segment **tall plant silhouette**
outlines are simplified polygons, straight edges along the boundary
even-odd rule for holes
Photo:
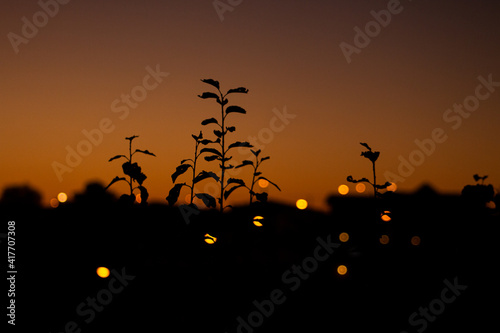
[[[271,156],[261,157],[259,161],[259,155],[262,151],[260,149],[256,151],[250,149],[255,158],[255,162],[250,160],[245,160],[239,165],[234,168],[239,168],[250,164],[253,168],[253,174],[252,179],[251,186],[249,187],[245,185],[237,185],[232,189],[245,186],[249,191],[250,197],[249,204],[251,205],[254,197],[261,202],[266,202],[268,197],[268,193],[266,192],[258,193],[254,191],[255,184],[260,180],[264,180],[267,181],[274,186],[280,191],[282,190],[277,185],[266,178],[262,176],[262,172],[258,170],[261,163],[266,160],[270,159]]]
[[[366,178],[362,178],[358,180],[353,179],[351,175],[347,177],[347,181],[354,183],[364,182],[368,183],[373,186],[374,192],[374,197],[376,198],[380,195],[378,190],[385,189],[392,184],[389,182],[384,183],[386,184],[378,185],[376,181],[376,173],[375,164],[381,152],[376,151],[372,151],[371,147],[366,143],[359,143],[363,146],[368,149],[368,150],[361,153],[361,157],[362,156],[368,159],[372,162],[373,179],[373,183]]]
[[[124,181],[128,183],[130,190],[130,194],[123,194],[120,199],[130,204],[131,204],[135,201],[134,190],[138,189],[140,191],[141,201],[141,205],[146,205],[149,195],[147,189],[142,185],[147,177],[142,171],[140,166],[136,162],[132,163],[133,154],[140,153],[157,157],[152,153],[147,150],[143,150],[137,149],[132,153],[132,141],[139,136],[134,135],[134,136],[124,138],[129,141],[129,153],[128,157],[125,155],[117,155],[109,159],[109,162],[120,158],[124,158],[128,161],[122,164],[123,173],[130,178],[120,177],[116,176],[109,184],[106,188],[107,189],[113,184],[119,181]],[[134,187],[134,182],[136,182],[140,185]]]
[[[225,174],[226,170],[234,168],[234,165],[228,163],[232,158],[228,153],[233,149],[239,147],[245,147],[249,148],[253,147],[249,142],[245,142],[236,141],[228,144],[227,139],[228,134],[235,132],[236,128],[233,126],[226,126],[227,117],[231,114],[246,114],[246,110],[239,106],[233,105],[226,107],[228,100],[226,97],[230,94],[236,93],[247,94],[249,90],[243,87],[233,89],[229,89],[225,94],[221,92],[219,82],[212,79],[202,79],[201,81],[212,86],[217,89],[217,93],[211,92],[206,92],[198,96],[203,99],[213,99],[220,105],[220,115],[219,120],[213,117],[203,120],[201,124],[204,126],[211,124],[215,124],[216,128],[213,132],[217,139],[214,143],[217,147],[213,148],[205,148],[201,149],[200,153],[209,153],[210,155],[203,157],[207,161],[219,161],[220,175],[218,182],[220,186],[220,194],[218,201],[221,214],[225,207],[224,202],[235,189],[246,185],[242,179],[233,178],[225,179]]]
[[[214,197],[206,193],[194,193],[195,184],[210,177],[219,182],[219,178],[214,172],[202,171],[196,174],[196,168],[198,159],[203,152],[199,150],[199,144],[206,145],[210,143],[218,143],[220,139],[213,141],[207,139],[203,139],[203,135],[200,130],[200,134],[197,136],[193,134],[192,136],[195,141],[195,149],[193,158],[182,160],[176,170],[171,176],[173,184],[177,178],[191,168],[192,170],[191,184],[183,183],[179,183],[174,185],[166,199],[170,205],[174,205],[177,201],[181,190],[184,186],[190,188],[190,200],[189,205],[193,208],[198,208],[194,205],[193,201],[195,197],[200,198],[209,209],[211,207],[216,208],[216,201]]]

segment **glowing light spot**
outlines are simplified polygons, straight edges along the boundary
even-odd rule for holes
[[[358,193],[362,193],[366,190],[366,186],[362,183],[357,183],[356,186],[356,190]]]
[[[382,235],[379,240],[381,244],[386,245],[388,244],[390,240],[388,235]]]
[[[415,246],[416,246],[420,245],[421,241],[420,237],[418,236],[413,236],[411,239],[411,244]]]
[[[68,198],[66,193],[62,192],[60,193],[59,193],[57,197],[58,201],[62,203],[66,202]]]
[[[384,211],[381,215],[381,217],[382,221],[387,222],[391,221],[393,219],[390,216],[391,212],[389,211]]]
[[[142,200],[140,194],[136,194],[135,197],[136,202],[140,204]]]
[[[349,192],[349,188],[348,186],[343,184],[338,187],[338,191],[341,195],[345,195]]]
[[[337,269],[337,273],[340,275],[344,275],[346,274],[348,270],[346,266],[344,265],[339,265]]]
[[[303,210],[307,208],[308,204],[308,202],[307,201],[303,199],[299,199],[298,201],[297,199],[296,206],[297,208]]]
[[[217,240],[217,238],[207,233],[204,237],[206,238],[204,239],[207,244],[214,244]]]
[[[265,219],[261,216],[255,216],[253,220],[253,224],[258,227],[262,227],[263,226],[262,221]]]
[[[59,202],[58,199],[54,198],[50,199],[50,203],[49,201],[51,207],[53,208],[57,208],[59,206]]]
[[[391,182],[391,185],[386,188],[388,192],[389,191],[394,192],[397,190],[397,184],[393,182]]]
[[[486,203],[486,207],[490,209],[494,209],[492,210],[496,209],[496,205],[494,201],[490,201]]]
[[[339,236],[339,240],[342,242],[347,242],[349,239],[349,234],[345,232],[342,232]]]
[[[258,182],[259,187],[263,188],[267,188],[269,184],[269,182],[268,181],[264,179],[260,179]]]
[[[107,278],[110,274],[110,272],[108,268],[104,267],[98,267],[96,271],[98,276],[102,278]]]

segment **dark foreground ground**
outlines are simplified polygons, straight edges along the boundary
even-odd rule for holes
[[[499,295],[499,211],[475,209],[458,197],[449,198],[433,196],[422,198],[394,198],[376,203],[366,199],[331,198],[332,213],[324,214],[273,204],[255,208],[236,208],[221,219],[217,214],[203,213],[192,218],[188,226],[180,216],[178,209],[152,205],[127,209],[114,206],[68,205],[51,210],[1,208],[2,234],[7,232],[6,221],[16,220],[16,329],[23,332],[371,332],[451,332],[467,329],[474,332],[498,331]],[[100,266],[105,266],[115,271],[106,279],[99,278],[94,271]],[[391,210],[392,221],[383,223],[378,216],[380,210]],[[255,215],[264,216],[264,227],[258,228],[251,223]],[[206,232],[218,238],[213,246],[203,242]],[[345,243],[338,241],[340,232],[348,232],[351,238]],[[343,277],[337,273],[337,267],[342,264],[349,269]],[[421,244],[415,247],[409,241],[414,235],[421,238]],[[389,236],[389,243],[383,246],[378,240],[384,234]],[[9,286],[4,284],[2,309],[6,308],[6,293]],[[2,239],[2,252],[6,260],[6,241]]]

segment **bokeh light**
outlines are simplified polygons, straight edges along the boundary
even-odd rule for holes
[[[366,189],[366,188],[365,184],[361,183],[357,183],[356,186],[356,188],[355,188],[358,193],[363,193]]]
[[[260,179],[258,182],[259,187],[263,188],[267,188],[269,184],[269,182],[268,181],[264,179]]]
[[[253,224],[258,227],[262,227],[263,226],[262,221],[265,219],[261,216],[255,216],[253,219]]]
[[[386,188],[388,192],[389,191],[394,192],[397,190],[397,187],[396,183],[392,182],[391,181],[391,185]]]
[[[68,198],[66,193],[62,192],[60,192],[57,197],[58,201],[61,203],[62,203],[66,202]]]
[[[102,278],[107,278],[110,274],[110,272],[108,268],[104,267],[98,267],[96,271],[98,276]]]
[[[349,190],[349,187],[347,185],[343,184],[339,186],[338,189],[339,194],[344,195],[348,194]]]
[[[384,245],[387,245],[389,243],[390,239],[388,235],[382,235],[379,240],[380,243]]]
[[[296,201],[296,207],[299,209],[303,210],[307,208],[308,204],[308,202],[307,201],[303,199],[300,199]]]
[[[346,266],[344,265],[339,265],[337,269],[338,274],[340,275],[344,275],[346,274],[348,270]]]
[[[141,195],[140,194],[136,194],[135,197],[136,202],[140,204],[142,200],[141,199]]]
[[[382,221],[387,222],[391,221],[393,219],[390,216],[391,212],[389,211],[384,211],[381,215],[381,217]]]
[[[345,232],[342,232],[339,236],[339,240],[342,242],[347,242],[349,239],[349,234]]]
[[[59,206],[59,202],[57,198],[53,198],[49,200],[51,201],[49,202],[51,207],[53,208],[57,208]]]
[[[204,237],[206,238],[204,239],[207,244],[214,244],[217,240],[217,238],[207,233]]]
[[[411,239],[411,243],[413,246],[417,246],[420,245],[421,241],[420,237],[418,236],[413,236]]]

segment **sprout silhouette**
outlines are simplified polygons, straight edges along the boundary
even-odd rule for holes
[[[204,151],[199,151],[199,144],[206,145],[210,143],[218,143],[220,139],[213,141],[207,139],[203,139],[203,135],[201,130],[199,136],[193,135],[192,136],[195,141],[195,146],[194,157],[191,159],[185,159],[181,161],[179,166],[177,166],[176,171],[171,176],[173,184],[178,177],[186,172],[190,167],[192,170],[192,175],[191,184],[183,183],[179,183],[174,185],[166,199],[170,205],[174,205],[177,201],[181,190],[184,186],[190,188],[190,201],[189,206],[196,209],[198,208],[193,204],[194,197],[200,198],[209,209],[211,207],[216,208],[216,203],[215,198],[206,193],[194,193],[195,184],[210,177],[219,182],[219,178],[214,172],[202,171],[196,174],[196,167],[198,159],[203,152]]]
[[[234,168],[239,168],[244,166],[249,165],[253,166],[253,175],[250,189],[246,184],[241,184],[234,187],[231,189],[233,190],[239,187],[245,187],[249,190],[250,198],[249,202],[251,206],[254,197],[261,202],[266,202],[268,197],[268,193],[264,192],[258,193],[254,191],[254,187],[257,182],[262,179],[267,181],[274,186],[280,191],[280,187],[266,178],[260,175],[263,173],[257,170],[263,161],[270,159],[270,156],[263,157],[259,159],[259,155],[261,152],[261,150],[255,151],[250,149],[255,158],[255,162],[250,160],[245,160],[239,165]]]
[[[220,119],[212,118],[205,119],[200,123],[204,126],[213,124],[217,127],[213,132],[216,137],[215,141],[208,142],[205,144],[215,144],[217,148],[205,148],[201,149],[200,153],[210,153],[203,158],[208,162],[216,160],[220,162],[219,167],[222,174],[218,180],[210,174],[204,178],[212,177],[220,184],[220,196],[217,200],[220,206],[220,212],[222,213],[224,209],[231,206],[224,206],[224,202],[234,190],[246,185],[242,179],[230,178],[225,182],[225,174],[226,170],[234,168],[234,165],[228,163],[233,157],[228,155],[232,149],[240,147],[252,148],[253,146],[248,142],[242,142],[238,141],[228,144],[227,139],[227,134],[235,132],[236,128],[233,126],[226,126],[226,118],[231,114],[237,113],[242,114],[246,114],[246,110],[239,106],[233,105],[225,107],[228,103],[227,95],[234,93],[248,93],[248,89],[241,87],[233,89],[229,89],[225,94],[221,93],[219,82],[212,79],[202,79],[201,81],[216,88],[218,93],[205,92],[197,97],[204,99],[214,99],[220,106]]]
[[[488,175],[482,176],[482,177],[477,174],[476,173],[473,177],[476,182],[479,182],[477,181],[481,180],[481,185],[484,185],[484,180],[488,178]]]
[[[378,191],[379,190],[385,189],[389,186],[391,186],[391,182],[387,182],[382,185],[378,185],[376,181],[376,175],[375,164],[381,152],[376,151],[372,151],[371,147],[366,143],[359,143],[363,146],[369,150],[361,153],[361,157],[362,156],[368,159],[372,162],[373,178],[373,183],[366,178],[362,178],[358,180],[353,179],[351,175],[347,177],[347,181],[354,183],[365,182],[371,184],[374,189],[374,197],[376,198],[380,195]]]
[[[113,184],[119,181],[124,181],[128,183],[130,190],[130,194],[125,194],[120,197],[120,200],[124,201],[129,204],[131,204],[135,201],[134,190],[138,189],[140,191],[141,201],[141,205],[147,205],[147,200],[149,196],[147,189],[142,185],[144,181],[147,177],[142,171],[140,166],[136,162],[132,164],[132,158],[135,153],[140,153],[157,157],[152,153],[147,150],[143,150],[137,149],[132,153],[132,141],[139,136],[133,135],[135,136],[129,137],[124,138],[129,141],[129,156],[121,155],[117,155],[109,159],[109,162],[123,157],[128,161],[122,164],[123,173],[130,178],[128,180],[124,177],[120,177],[116,176],[109,184],[106,188],[107,189]],[[135,187],[132,185],[136,181],[139,185]]]

